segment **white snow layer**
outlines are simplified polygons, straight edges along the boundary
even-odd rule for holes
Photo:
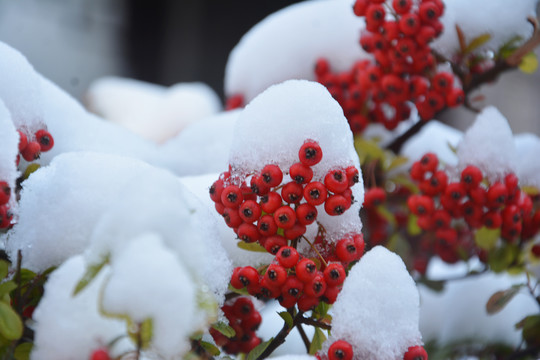
[[[317,59],[323,57],[328,58],[333,70],[344,71],[349,69],[356,60],[369,57],[358,44],[360,29],[364,27],[364,21],[353,13],[350,1],[319,0],[303,2],[291,5],[265,18],[245,34],[230,54],[225,71],[225,92],[227,96],[238,94],[244,95],[246,103],[271,85],[290,79],[315,80],[314,66]]]
[[[357,264],[351,269],[345,282],[342,290],[333,306],[332,336],[324,343],[323,351],[327,351],[332,342],[341,339],[347,341],[353,346],[354,354],[354,359],[379,360],[395,360],[402,359],[404,354],[410,346],[421,345],[422,337],[419,330],[419,297],[417,288],[400,257],[381,246],[377,246],[365,254]]]
[[[518,155],[517,160],[517,174],[521,185],[535,186],[538,189],[540,189],[540,162],[537,155],[540,154],[540,139],[537,135],[530,133],[525,133],[521,134],[518,134],[513,137]]]
[[[132,79],[111,76],[102,78],[93,82],[87,92],[86,101],[90,109],[108,120],[121,125],[147,139],[158,143],[162,143],[178,134],[181,130],[190,124],[221,111],[221,104],[217,95],[208,85],[199,82],[193,83],[179,83],[168,88],[166,87]]]
[[[0,181],[5,181],[11,188],[10,206],[13,211],[16,204],[15,195],[14,191],[16,186],[16,180],[19,175],[16,164],[16,158],[18,154],[18,150],[19,136],[12,122],[10,114],[2,100],[0,98],[0,177]]]

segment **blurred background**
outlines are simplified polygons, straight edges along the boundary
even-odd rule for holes
[[[117,75],[168,86],[176,83],[199,81],[206,83],[223,99],[223,81],[225,66],[229,53],[244,33],[266,16],[297,1],[285,0],[237,0],[231,1],[201,0],[0,0],[0,39],[22,52],[38,71],[82,102],[86,90],[93,80],[107,75]],[[531,76],[515,71],[502,75],[499,85],[481,89],[486,98],[485,104],[495,104],[509,120],[515,133],[529,131],[540,135],[540,70]],[[445,114],[444,120],[451,121],[462,129],[468,127],[474,115],[462,109]]]

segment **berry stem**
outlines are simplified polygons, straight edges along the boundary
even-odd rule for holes
[[[303,235],[302,234],[302,238],[310,245],[311,249],[315,251],[322,262],[325,266],[325,267],[328,266],[327,262],[325,261],[323,257],[320,253],[310,241]]]
[[[311,346],[311,343],[306,334],[303,328],[301,323],[298,323],[296,327],[301,337],[306,349],[306,351],[308,354]]]

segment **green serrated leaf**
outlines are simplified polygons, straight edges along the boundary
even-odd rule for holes
[[[421,234],[422,233],[422,229],[417,225],[418,218],[415,214],[410,214],[408,218],[407,229],[408,234],[412,236],[416,236]]]
[[[228,338],[233,338],[236,334],[235,330],[227,324],[223,322],[219,321],[219,322],[212,324],[211,327],[219,332]]]
[[[322,347],[323,342],[327,339],[324,333],[320,328],[316,327],[315,326],[315,331],[310,345],[309,352],[310,355],[315,355]]]
[[[256,359],[263,353],[273,340],[275,338],[272,338],[267,341],[260,344],[253,349],[251,351],[247,356],[246,360],[254,360]]]
[[[293,326],[293,319],[292,315],[289,312],[285,311],[281,311],[283,312],[278,312],[278,314],[285,322],[289,328],[292,328]]]
[[[0,280],[6,278],[7,274],[8,276],[9,268],[9,262],[2,260],[0,260]]]
[[[247,243],[243,241],[238,241],[237,244],[238,247],[244,250],[255,252],[260,252],[267,253],[267,250],[258,243],[256,242],[251,243]]]
[[[475,234],[475,241],[476,245],[485,250],[489,250],[493,249],[496,245],[500,237],[501,230],[499,228],[495,229],[490,229],[484,226],[477,230]]]
[[[531,74],[535,72],[537,70],[538,66],[538,59],[535,53],[534,52],[530,52],[523,57],[521,62],[518,67],[521,71],[527,74]]]
[[[221,353],[219,349],[213,344],[205,341],[200,341],[200,345],[211,355],[213,356],[217,356]]]
[[[468,44],[463,52],[463,54],[467,54],[472,52],[480,47],[486,43],[491,39],[491,35],[487,33],[478,36],[471,40],[469,44]]]
[[[29,342],[25,342],[20,344],[15,348],[14,355],[15,360],[29,360],[30,358],[30,354],[32,350],[33,346],[33,344]]]
[[[13,281],[6,281],[8,282],[1,283],[0,286],[0,296],[5,296],[3,295],[8,294],[17,288],[17,284]]]
[[[96,264],[93,264],[87,267],[86,271],[82,278],[78,282],[71,296],[75,296],[81,291],[89,285],[92,280],[96,277],[101,270],[109,261],[109,256],[105,256],[102,261]]]
[[[19,339],[22,335],[23,331],[23,325],[21,320],[17,313],[11,308],[11,306],[3,302],[0,302],[0,334],[4,336],[7,340],[15,340]]]
[[[521,286],[514,286],[509,289],[501,291],[496,292],[491,296],[486,304],[486,310],[488,314],[492,315],[497,313],[501,311],[512,299],[520,290]]]

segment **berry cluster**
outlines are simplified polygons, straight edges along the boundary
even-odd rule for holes
[[[452,107],[460,105],[464,100],[463,90],[454,80],[453,74],[443,71],[437,72],[437,62],[431,51],[430,42],[442,33],[443,27],[439,19],[445,9],[441,0],[421,0],[418,4],[410,0],[392,0],[392,7],[383,0],[356,0],[353,8],[356,15],[366,18],[366,28],[361,35],[360,44],[365,51],[373,55],[374,61],[362,60],[354,64],[351,70],[341,73],[332,73],[327,59],[319,59],[316,64],[315,71],[317,81],[326,86],[342,107],[354,133],[361,133],[369,123],[380,123],[390,130],[395,129],[400,122],[409,118],[410,112],[408,101],[414,102],[422,119],[427,121],[446,106]]]
[[[21,155],[26,161],[30,162],[35,160],[39,158],[41,152],[45,152],[50,150],[54,145],[54,140],[52,136],[48,131],[44,129],[40,129],[33,134],[28,134],[22,131],[23,130],[18,130],[19,136],[19,142],[18,146],[19,150],[19,154],[17,158],[17,163],[18,165]]]
[[[8,203],[9,203],[11,196],[11,189],[7,182],[3,181],[0,181],[0,229],[4,229],[9,227],[11,225],[11,221],[13,217]]]
[[[533,199],[519,188],[517,177],[511,173],[506,175],[502,181],[489,182],[480,169],[471,165],[464,168],[457,181],[450,181],[447,172],[439,168],[439,161],[435,154],[427,153],[418,161],[413,164],[410,172],[411,178],[417,182],[421,193],[409,197],[408,204],[410,211],[418,217],[417,223],[420,228],[435,235],[433,251],[445,261],[453,263],[472,251],[482,255],[481,251],[475,248],[474,243],[470,241],[471,236],[460,236],[467,232],[473,232],[481,228],[500,230],[500,236],[506,243],[521,244],[531,239],[540,229],[540,209],[534,209]]]
[[[362,210],[362,213],[365,214],[363,221],[366,225],[366,227],[369,231],[369,239],[371,247],[382,244],[388,238],[388,221],[378,213],[378,207],[384,204],[387,198],[387,193],[382,187],[372,187],[365,190],[364,202]]]
[[[262,319],[261,314],[255,309],[251,300],[247,297],[237,297],[232,303],[223,305],[222,309],[231,327],[235,330],[235,334],[232,338],[228,338],[220,332],[213,328],[209,330],[217,345],[223,348],[228,354],[248,353],[254,348],[261,343],[261,339],[256,336],[255,332],[261,323]]]

